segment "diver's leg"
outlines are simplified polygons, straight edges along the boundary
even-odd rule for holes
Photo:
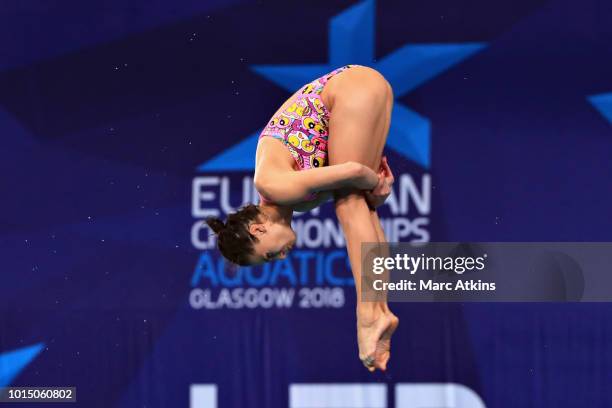
[[[342,163],[348,161],[357,161],[377,170],[389,127],[392,97],[390,88],[382,76],[374,71],[368,72],[364,69],[351,69],[340,74],[335,86],[335,97],[329,124],[329,161],[331,165]],[[364,302],[361,298],[361,279],[360,248],[362,242],[379,242],[380,224],[372,215],[362,192],[355,190],[343,190],[335,192],[335,209],[346,239],[347,249],[357,291],[357,327],[360,358],[375,357],[375,366],[385,370],[389,355],[389,339],[399,321],[389,310],[385,302]]]

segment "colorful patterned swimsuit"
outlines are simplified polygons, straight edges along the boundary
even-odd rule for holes
[[[270,136],[283,141],[296,162],[299,170],[322,167],[328,165],[327,151],[329,111],[325,106],[320,96],[327,81],[335,75],[355,65],[345,65],[326,74],[303,86],[288,107],[276,114],[263,130],[259,137]],[[316,194],[312,194],[304,199],[310,201],[316,198]]]

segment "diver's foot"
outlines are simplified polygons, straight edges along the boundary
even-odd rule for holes
[[[357,314],[357,334],[359,350],[359,357],[369,371],[373,372],[377,368],[385,372],[390,355],[391,338],[399,323],[399,319],[384,305],[384,307],[370,305],[362,306],[358,307]]]

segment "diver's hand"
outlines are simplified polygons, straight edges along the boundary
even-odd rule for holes
[[[379,178],[378,174],[371,169],[369,167],[357,162],[350,162],[350,166],[352,166],[352,173],[353,187],[362,190],[371,190],[375,188],[379,182]]]
[[[391,169],[388,164],[386,156],[383,156],[381,160],[381,164],[377,175],[378,179],[377,185],[370,191],[365,192],[366,201],[367,201],[370,208],[374,209],[383,204],[391,193],[394,181],[394,177]]]

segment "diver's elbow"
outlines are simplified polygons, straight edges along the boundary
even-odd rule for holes
[[[255,175],[254,180],[254,185],[256,189],[262,197],[263,196],[266,200],[272,201],[274,193],[273,194],[274,189],[273,182],[269,177],[265,177]]]

